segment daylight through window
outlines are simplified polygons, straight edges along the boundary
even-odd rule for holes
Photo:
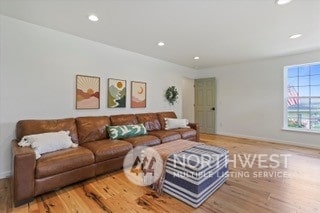
[[[286,109],[285,118],[285,128],[293,129],[297,129],[311,131],[320,131],[320,62],[316,63],[291,66],[285,67],[285,100],[285,111]]]

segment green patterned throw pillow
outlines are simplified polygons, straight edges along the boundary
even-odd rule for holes
[[[143,135],[147,134],[147,131],[144,125],[142,124],[139,124],[135,125],[129,125],[111,126],[107,126],[107,130],[110,138],[113,139],[122,139],[137,136]]]

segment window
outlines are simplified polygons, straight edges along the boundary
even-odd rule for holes
[[[293,129],[307,131],[313,131],[320,132],[320,62],[315,63],[291,66],[285,67],[284,72],[284,82],[285,108],[284,129]]]

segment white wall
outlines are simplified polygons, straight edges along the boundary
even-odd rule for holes
[[[185,118],[189,120],[189,122],[194,122],[194,83],[194,79],[186,78],[183,79],[182,99],[182,112],[183,118]]]
[[[180,93],[184,86],[183,81],[185,77],[195,78],[195,71],[188,68],[112,47],[46,28],[24,22],[4,16],[0,16],[1,38],[0,93],[0,174],[0,178],[10,174],[11,151],[10,142],[15,136],[15,125],[18,120],[25,119],[43,119],[73,117],[87,115],[107,115],[123,113],[137,113],[167,110],[173,110],[182,118],[182,97],[175,106],[170,106],[164,98],[164,92],[168,86],[175,85]],[[75,110],[75,74],[91,75],[100,77],[101,92],[100,109],[96,110]],[[106,92],[107,78],[117,78],[127,80],[127,107],[123,109],[107,109],[106,104]],[[147,82],[147,109],[130,109],[130,84],[131,80]]]
[[[320,134],[295,132],[282,130],[283,124],[283,110],[284,106],[283,91],[283,66],[320,61],[320,50],[308,53],[290,56],[258,61],[208,69],[199,71],[197,78],[216,77],[217,85],[217,104],[216,109],[217,117],[216,124],[217,134],[245,137],[277,142],[293,144],[314,147],[320,147]]]

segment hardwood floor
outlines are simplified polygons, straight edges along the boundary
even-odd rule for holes
[[[239,138],[201,134],[201,140],[207,144],[224,147],[230,151],[230,161],[229,165],[230,175],[228,181],[197,209],[193,208],[166,194],[159,196],[148,187],[139,187],[128,181],[122,171],[98,177],[37,197],[34,201],[16,208],[12,207],[9,178],[0,180],[0,212],[121,212],[240,212],[320,212],[320,150],[283,145]],[[240,164],[246,162],[247,166],[243,168]],[[258,157],[253,156],[261,156],[260,163]],[[235,157],[237,161],[232,161]],[[277,168],[278,161],[280,162]]]

